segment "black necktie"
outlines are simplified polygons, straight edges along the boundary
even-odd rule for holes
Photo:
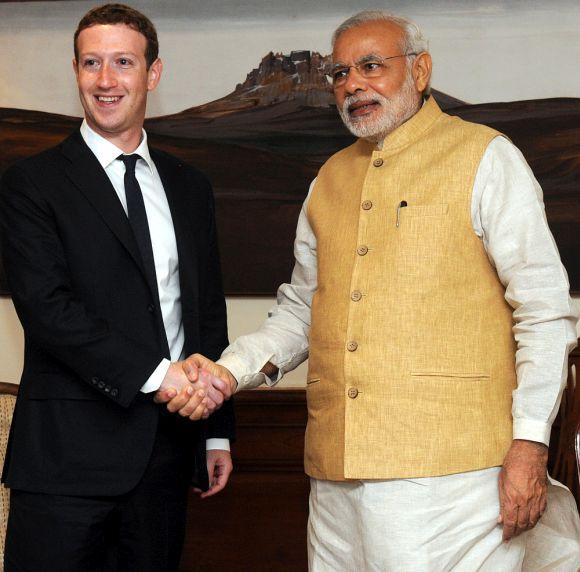
[[[117,158],[124,162],[126,168],[124,178],[124,182],[129,222],[132,228],[142,259],[149,284],[158,301],[158,293],[155,266],[151,240],[147,216],[141,189],[135,175],[136,162],[142,157],[136,154],[131,155],[121,155]]]
[[[137,153],[130,155],[121,155],[117,158],[124,162],[126,168],[124,177],[124,181],[128,219],[138,245],[148,282],[156,303],[149,308],[160,307],[153,251],[147,216],[141,189],[135,175],[136,162],[141,158]],[[160,309],[155,313],[166,357],[171,357]]]

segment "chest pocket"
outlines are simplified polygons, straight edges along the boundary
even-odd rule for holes
[[[453,225],[453,217],[449,215],[449,205],[445,203],[440,204],[418,205],[410,205],[399,208],[399,225],[391,235],[393,239],[393,247],[397,252],[397,266],[406,275],[424,279],[434,276],[438,271],[440,263],[445,260],[454,250],[453,241],[457,239],[457,230]]]

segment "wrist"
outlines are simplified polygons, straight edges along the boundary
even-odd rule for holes
[[[546,464],[548,459],[548,448],[545,444],[540,442],[520,439],[516,439],[512,441],[511,452],[516,455],[532,460],[538,461]]]
[[[548,447],[542,442],[535,441],[526,439],[514,439],[513,442],[516,446],[524,447],[541,452],[548,452]]]

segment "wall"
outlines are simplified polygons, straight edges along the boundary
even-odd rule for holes
[[[569,0],[513,2],[462,0],[434,0],[428,2],[409,0],[389,2],[389,9],[416,19],[430,39],[435,65],[433,85],[440,90],[472,103],[564,96],[579,97],[580,77],[576,64],[580,59],[580,4]],[[319,0],[314,7],[308,0],[262,2],[258,0],[213,2],[209,0],[155,2],[151,0],[130,2],[150,16],[158,27],[165,70],[159,90],[151,96],[149,112],[152,116],[170,113],[219,98],[232,90],[268,51],[307,49],[328,53],[331,32],[343,19],[359,9],[376,7],[376,2],[340,0]],[[78,19],[97,2],[66,2],[0,3],[0,107],[16,107],[76,115],[81,115],[71,65],[71,38]],[[22,367],[22,333],[10,300],[0,298],[0,381],[17,381]],[[255,329],[274,302],[273,298],[240,299],[228,299],[231,338]],[[303,367],[284,381],[284,387],[304,384],[305,372]]]

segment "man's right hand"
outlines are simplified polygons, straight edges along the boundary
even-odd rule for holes
[[[195,383],[191,383],[184,371],[182,362],[176,362],[171,364],[154,399],[156,403],[166,403],[169,411],[194,420],[205,419],[223,403],[223,395],[212,386],[210,374],[201,371]]]
[[[203,371],[207,371],[214,376],[212,379],[212,386],[221,392],[226,400],[230,398],[237,388],[237,381],[228,369],[214,362],[208,358],[200,354],[193,354],[183,361],[183,368],[188,378],[192,382],[196,382]]]

